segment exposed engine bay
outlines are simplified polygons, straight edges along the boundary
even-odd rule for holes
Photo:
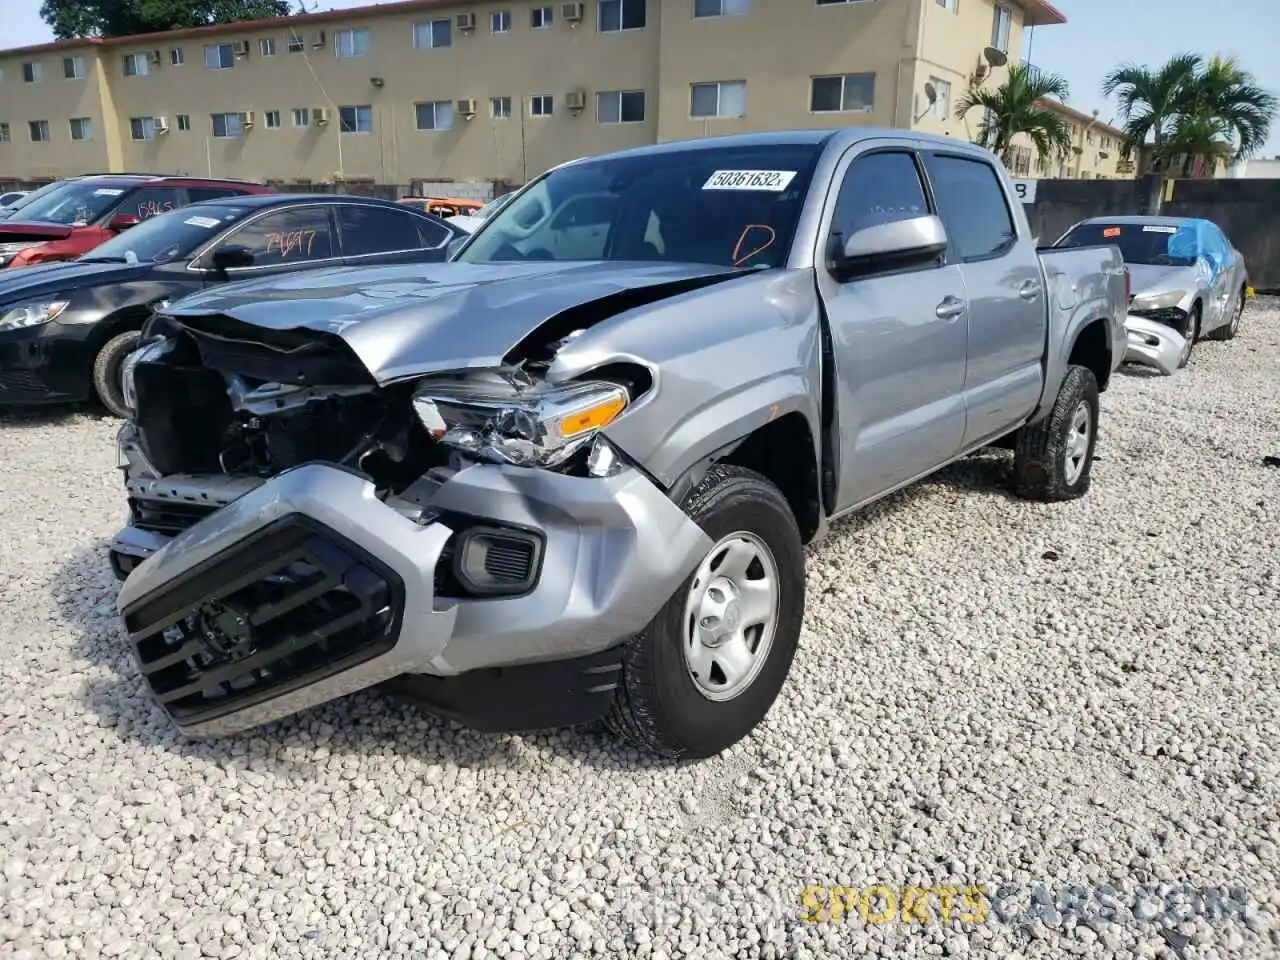
[[[593,459],[601,459],[598,431],[618,416],[647,384],[621,370],[610,378],[552,386],[541,379],[558,346],[572,339],[580,330],[540,346],[531,359],[499,368],[379,385],[341,339],[328,333],[302,330],[268,331],[221,316],[201,317],[199,324],[182,324],[159,315],[149,325],[142,348],[128,359],[123,372],[126,399],[134,411],[135,445],[152,479],[172,476],[262,480],[309,462],[322,461],[368,474],[382,498],[421,500],[411,488],[425,479],[435,486],[454,472],[478,462],[508,463],[586,475]]]

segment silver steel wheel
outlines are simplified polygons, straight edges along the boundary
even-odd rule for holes
[[[1079,479],[1084,469],[1088,456],[1092,425],[1092,415],[1088,403],[1082,401],[1076,408],[1072,416],[1071,425],[1066,444],[1064,468],[1065,481],[1068,486],[1074,485]]]
[[[1184,337],[1184,344],[1180,354],[1179,367],[1185,366],[1192,352],[1195,340],[1195,331],[1194,326],[1190,326]]]
[[[728,701],[743,693],[757,677],[766,662],[776,629],[779,609],[779,577],[777,565],[770,548],[756,535],[740,530],[721,539],[707,554],[694,576],[686,601],[684,648],[685,664],[699,692],[710,701]]]

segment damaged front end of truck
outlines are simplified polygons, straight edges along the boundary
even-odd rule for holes
[[[583,280],[563,304],[522,295],[467,321],[427,300],[408,321],[402,307],[381,313],[372,291],[366,318],[353,325],[328,317],[319,303],[261,301],[207,312],[198,303],[154,316],[124,372],[126,396],[135,413],[117,438],[131,518],[110,544],[111,563],[122,584],[118,604],[137,663],[153,696],[185,734],[200,737],[236,732],[379,683],[479,729],[521,729],[579,723],[605,711],[620,677],[621,642],[640,631],[694,568],[710,543],[661,486],[606,437],[608,425],[646,401],[656,373],[641,362],[611,363],[558,382],[548,376],[559,351],[599,318],[733,277],[736,272],[652,267],[628,278]]]

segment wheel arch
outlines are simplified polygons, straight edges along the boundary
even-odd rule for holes
[[[721,463],[743,467],[758,473],[777,487],[790,507],[804,543],[812,541],[821,529],[823,512],[814,434],[807,418],[798,410],[792,410],[762,424],[701,458],[682,473],[669,490],[672,499],[679,501],[698,484],[713,464]]]
[[[1093,372],[1099,391],[1106,389],[1110,379],[1113,342],[1110,332],[1110,323],[1117,322],[1104,318],[1096,318],[1084,325],[1075,335],[1067,355],[1068,367],[1074,365],[1082,366]]]

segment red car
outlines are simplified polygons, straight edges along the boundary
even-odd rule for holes
[[[269,187],[246,181],[130,174],[85,176],[63,181],[58,187],[20,209],[13,219],[0,220],[0,269],[75,259],[142,220],[192,203],[238,195],[273,193]]]

